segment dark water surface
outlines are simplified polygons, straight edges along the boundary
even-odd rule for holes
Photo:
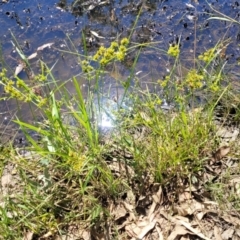
[[[226,51],[226,58],[228,62],[227,68],[237,79],[239,70],[238,66],[232,67],[240,57],[240,30],[239,25],[224,21],[214,20],[207,20],[211,16],[219,15],[211,9],[209,4],[215,9],[239,21],[240,15],[240,1],[224,0],[198,0],[143,0],[132,1],[128,0],[108,0],[104,1],[98,0],[77,0],[73,1],[67,0],[27,0],[23,1],[13,0],[0,0],[0,37],[4,62],[0,62],[0,67],[6,66],[14,72],[20,58],[11,42],[14,35],[26,56],[30,56],[40,46],[47,43],[55,43],[50,47],[38,52],[38,56],[30,61],[32,68],[36,74],[39,70],[39,59],[43,60],[50,67],[56,79],[62,82],[67,80],[73,76],[81,73],[77,58],[73,55],[62,51],[77,51],[83,54],[82,32],[86,36],[89,55],[94,54],[100,45],[109,46],[110,42],[129,35],[134,25],[137,15],[142,6],[142,12],[133,32],[132,42],[157,42],[155,50],[147,48],[143,50],[136,67],[137,76],[142,84],[155,82],[167,74],[172,65],[172,60],[161,51],[156,49],[168,50],[169,43],[174,43],[180,39],[181,45],[181,60],[186,69],[192,65],[195,34],[194,29],[197,29],[196,36],[197,44],[196,55],[213,46],[221,39],[230,37],[230,43]],[[114,87],[116,81],[125,79],[129,73],[129,68],[133,62],[134,53],[129,55],[125,63],[109,69],[110,73],[103,83],[107,89],[111,84],[113,86],[110,95],[116,94]],[[16,111],[16,103],[12,101],[0,101],[0,125],[7,121]],[[82,84],[82,90],[86,90],[86,80],[79,78]],[[26,73],[22,72],[18,75],[27,81]],[[96,37],[93,33],[97,33],[101,37]],[[196,23],[192,18],[197,17]]]

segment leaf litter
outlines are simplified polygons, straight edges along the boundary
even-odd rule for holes
[[[139,197],[137,192],[133,190],[128,191],[125,198],[118,201],[112,201],[109,205],[109,213],[112,219],[107,224],[117,229],[121,237],[118,239],[165,239],[169,240],[182,239],[202,239],[207,240],[212,239],[227,240],[239,235],[238,229],[240,225],[240,219],[237,213],[231,212],[224,212],[220,210],[218,203],[207,197],[202,197],[200,200],[197,193],[203,191],[204,183],[210,179],[202,179],[202,183],[195,186],[186,185],[178,195],[178,199],[175,203],[169,202],[166,196],[164,187],[150,179],[151,180],[145,182],[145,190]],[[113,230],[110,226],[108,231],[102,231],[102,227],[94,227],[90,228],[85,225],[79,225],[73,226],[69,226],[67,233],[60,236],[51,231],[44,234],[38,239],[69,239],[76,240],[80,238],[86,240],[92,237],[97,240],[108,239],[112,239]],[[129,166],[125,167],[124,164],[118,164],[113,161],[108,166],[119,178],[121,174],[126,177],[129,173],[133,178],[134,174],[133,169]],[[219,149],[213,155],[214,161],[212,167],[213,177],[215,171],[214,167],[224,160],[230,150],[227,146]],[[12,174],[8,173],[1,178],[1,185],[3,189],[11,183]],[[235,177],[228,183],[233,186],[233,185],[240,182],[239,177]],[[24,239],[31,240],[34,235],[32,232],[26,232]],[[225,171],[221,170],[219,177]],[[145,210],[140,212],[139,208]],[[240,239],[238,236],[233,239]],[[206,177],[203,173],[202,178]],[[111,236],[106,237],[107,233]],[[175,194],[174,192],[169,194]]]
[[[92,239],[100,240],[105,239],[132,239],[130,240],[145,239],[153,240],[161,239],[168,240],[203,239],[207,240],[212,239],[223,240],[240,239],[240,213],[230,206],[227,210],[222,210],[221,206],[209,192],[206,186],[214,183],[223,181],[227,173],[238,164],[238,160],[231,157],[234,146],[222,146],[208,154],[208,160],[203,170],[200,171],[195,181],[185,183],[182,179],[181,189],[172,188],[155,182],[153,176],[144,176],[142,186],[134,181],[135,172],[131,166],[126,163],[126,151],[121,151],[118,146],[113,144],[113,151],[110,155],[114,156],[113,152],[117,152],[117,156],[125,161],[111,159],[111,161],[106,160],[109,170],[119,179],[123,182],[127,180],[130,184],[131,188],[123,196],[116,199],[108,199],[107,209],[110,217],[104,222],[100,222],[96,221],[92,226],[84,223],[74,223],[69,224],[64,233],[60,235],[53,231],[47,231],[37,239],[67,239],[76,240],[80,238],[85,240]],[[11,192],[18,192],[17,186],[18,176],[8,167],[5,171],[1,179],[1,187],[2,191],[5,195],[9,193],[9,186]],[[226,191],[224,198],[233,193],[239,197],[240,179],[239,175],[234,174],[230,179],[225,180]],[[31,240],[36,238],[32,232],[26,231],[23,235],[23,239]],[[54,172],[50,172],[52,181],[59,178]],[[36,161],[37,157],[30,154],[29,162]],[[49,192],[44,184],[39,188]],[[1,198],[1,207],[5,203]],[[37,174],[42,177],[42,172]],[[114,234],[118,231],[118,237]],[[56,184],[62,185],[61,181]],[[172,184],[174,187],[174,179]]]

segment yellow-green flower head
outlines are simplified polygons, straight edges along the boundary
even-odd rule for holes
[[[107,51],[106,51],[103,57],[104,58],[108,61],[113,57],[113,54],[112,54]]]
[[[82,63],[82,65],[86,66],[89,65],[89,62],[85,60],[83,60]]]
[[[180,53],[179,45],[170,45],[168,50],[167,54],[174,57],[177,57]]]
[[[125,53],[121,51],[118,51],[116,54],[116,56],[119,61],[123,61],[125,57]]]
[[[106,49],[104,46],[101,46],[97,52],[101,57],[104,53],[105,53]]]
[[[39,100],[38,107],[42,107],[46,105],[47,103],[47,99],[46,98],[42,98]]]
[[[128,38],[123,38],[120,43],[121,45],[126,46],[130,43],[129,42]]]
[[[118,43],[116,42],[112,42],[110,46],[110,48],[114,49],[115,50],[119,49],[118,48]]]
[[[186,82],[187,86],[191,88],[192,89],[194,89],[201,88],[203,84],[204,76],[202,74],[198,74],[196,70],[197,69],[193,69],[189,71],[186,77]]]
[[[100,63],[103,67],[104,66],[109,62],[104,58],[103,57],[100,61]]]
[[[32,100],[30,95],[27,95],[24,101],[27,102],[31,102]]]
[[[114,49],[110,47],[111,48],[108,48],[106,52],[111,55],[112,55],[112,57],[115,52],[115,50]]]
[[[7,71],[4,67],[0,73],[0,78],[2,78],[6,76],[6,73]]]
[[[125,46],[121,45],[120,44],[119,51],[123,51],[121,52],[125,53],[127,49],[126,48]]]
[[[13,80],[9,80],[8,83],[9,86],[13,86],[14,85],[14,81]]]
[[[198,59],[203,61],[207,63],[208,63],[212,60],[214,56],[215,50],[216,49],[212,48],[208,50],[202,54],[198,56]]]
[[[19,88],[27,86],[26,85],[23,80],[19,79],[18,79],[16,83],[16,86]]]
[[[215,92],[219,91],[220,87],[216,84],[212,84],[211,86],[210,84],[210,91],[211,89],[214,93]]]
[[[93,57],[94,62],[95,61],[100,60],[98,59],[102,56],[97,52]]]

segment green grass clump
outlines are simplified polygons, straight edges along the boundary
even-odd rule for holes
[[[11,189],[4,197],[4,207],[0,207],[0,215],[2,220],[0,224],[0,233],[6,239],[20,239],[24,233],[31,231],[38,237],[48,233],[52,235],[59,234],[65,234],[69,225],[86,223],[89,227],[106,219],[111,219],[109,212],[110,203],[119,200],[131,188],[136,194],[140,194],[141,183],[144,176],[148,175],[148,180],[144,179],[144,184],[158,182],[164,187],[171,185],[177,190],[184,182],[197,183],[211,152],[219,146],[215,135],[214,108],[227,90],[220,85],[223,78],[223,66],[218,62],[220,43],[200,55],[197,64],[183,74],[181,79],[177,78],[179,69],[183,69],[180,59],[181,53],[179,45],[170,46],[165,55],[173,62],[173,66],[168,76],[156,82],[157,88],[162,89],[163,95],[158,95],[137,85],[130,87],[130,83],[133,79],[133,75],[140,51],[136,55],[129,77],[121,81],[124,93],[113,112],[106,110],[99,100],[103,95],[99,82],[107,73],[106,66],[123,61],[130,50],[148,46],[146,45],[130,45],[129,39],[125,38],[118,42],[112,42],[109,47],[100,47],[94,56],[83,56],[77,53],[82,70],[81,76],[95,83],[95,92],[88,91],[88,96],[84,99],[78,78],[74,76],[71,80],[75,92],[70,95],[64,83],[59,85],[49,69],[45,64],[41,62],[41,73],[35,77],[35,86],[30,82],[25,82],[17,77],[13,80],[8,77],[6,69],[2,70],[0,74],[0,83],[4,88],[7,98],[13,98],[19,102],[30,103],[41,116],[41,121],[33,123],[14,119],[25,134],[31,146],[25,148],[27,156],[18,154],[12,150],[10,159],[2,166],[2,170],[10,164],[14,165],[19,183],[17,184],[13,194]],[[115,124],[114,129],[109,133],[104,133],[99,130],[99,116],[104,112],[111,116]],[[28,130],[35,131],[42,139],[38,142],[33,139]],[[168,111],[162,107],[165,100],[172,105]],[[124,108],[124,100],[131,102],[131,110]],[[206,101],[201,106],[196,100],[199,96]],[[113,168],[114,162],[122,170],[118,173]],[[94,101],[96,94],[98,101]],[[40,91],[36,90],[36,84]]]

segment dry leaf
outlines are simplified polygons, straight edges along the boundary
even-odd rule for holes
[[[226,139],[230,142],[231,142],[235,141],[239,134],[239,130],[237,129],[235,129],[232,131],[225,127],[221,127],[223,126],[219,127],[216,134],[217,136],[222,138],[225,139]]]
[[[230,228],[226,230],[222,233],[222,235],[221,236],[223,240],[227,240],[232,238],[234,231],[234,230]]]
[[[157,193],[152,196],[154,201],[160,205],[163,203],[163,195],[162,188],[163,187],[159,186],[159,189]]]
[[[179,215],[182,216],[191,215],[197,211],[202,211],[204,209],[204,205],[194,200],[190,201],[188,201],[183,203],[176,207],[176,209]]]
[[[239,238],[240,236],[240,229],[236,229],[235,232],[235,233]]]
[[[240,196],[240,177],[237,177],[230,180],[230,186],[233,188],[236,195]]]
[[[157,224],[156,227],[156,231],[157,231],[159,236],[158,239],[160,240],[164,240],[162,231],[161,230],[159,226]]]
[[[134,194],[130,189],[127,193],[126,201],[131,204],[134,205],[135,205],[135,200],[136,198]]]
[[[192,194],[189,192],[185,192],[180,194],[179,194],[178,198],[180,203],[182,202],[186,202],[184,201],[188,200],[192,199]]]
[[[226,146],[224,146],[220,148],[213,154],[213,157],[215,161],[219,161],[220,160],[228,154],[230,150],[230,147]]]
[[[32,240],[33,238],[33,232],[26,232],[23,237],[23,240]]]
[[[141,231],[141,230],[136,224],[132,223],[128,225],[125,227],[125,229],[126,231],[130,237],[132,237],[136,238],[137,236]]]
[[[37,48],[37,51],[40,51],[48,47],[49,48],[55,43],[48,43],[46,44],[45,44]]]
[[[232,184],[233,185],[237,183],[240,183],[240,177],[236,177],[234,178],[229,181],[231,185]]]
[[[16,76],[23,70],[24,66],[21,62],[20,65],[19,63],[15,70],[15,76]]]
[[[193,228],[190,223],[188,223],[182,220],[179,220],[169,215],[164,211],[160,210],[160,214],[165,217],[165,218],[170,220],[172,223],[176,223],[177,225],[181,225],[185,227],[186,229],[190,231],[190,234],[192,234],[196,235],[201,238],[205,240],[211,240],[205,236],[201,233],[200,233],[198,229]]]
[[[232,216],[230,215],[223,214],[225,215],[221,216],[225,221],[229,223],[234,225],[235,227],[239,228],[240,224],[240,219]]]
[[[185,188],[187,189],[183,190],[186,192],[195,192],[199,190],[195,187],[196,186],[191,185]]]
[[[51,231],[49,231],[40,238],[42,239],[46,239],[51,237],[52,235],[53,237],[53,232]]]
[[[189,218],[181,216],[175,216],[176,223],[178,224],[178,220],[184,221],[185,222],[189,222]]]
[[[85,230],[83,232],[82,231],[80,235],[79,233],[79,238],[80,236],[83,240],[87,240],[91,239],[90,232]]]
[[[126,216],[127,214],[127,212],[124,206],[121,205],[123,204],[118,204],[116,207],[111,213],[112,216],[115,216],[114,219],[116,221]]]
[[[29,56],[28,57],[27,59],[29,60],[35,58],[37,56],[37,52],[34,53]]]
[[[7,175],[3,175],[1,179],[1,186],[5,188],[12,185],[12,175],[10,174],[5,174]]]
[[[200,212],[195,214],[196,217],[199,221],[202,220],[203,216],[204,218],[205,212]]]
[[[186,230],[186,228],[180,225],[176,225],[172,232],[171,233],[168,237],[167,240],[174,240],[178,238],[180,236],[181,236],[185,235],[189,233],[190,232]]]
[[[146,226],[142,229],[140,233],[139,233],[137,238],[139,239],[143,239],[148,232],[152,230],[155,226],[156,222],[156,220],[153,221],[149,223],[150,222],[146,221]]]
[[[185,227],[190,231],[199,237],[205,240],[210,240],[210,239],[206,237],[201,233],[200,233],[198,229],[193,228],[190,224],[180,220],[179,223],[183,225]]]
[[[214,236],[216,240],[223,240],[221,236],[219,228],[216,226],[214,226]]]
[[[180,240],[190,240],[189,236],[188,235],[186,236],[182,236]]]

